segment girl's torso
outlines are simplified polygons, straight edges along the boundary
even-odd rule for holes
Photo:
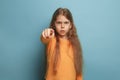
[[[47,46],[47,62],[48,66],[46,74],[46,80],[75,80],[76,78],[76,74],[75,70],[74,63],[73,51],[72,46],[68,40],[64,39],[60,39],[60,45],[59,43],[60,49],[60,55],[58,61],[57,69],[57,73],[55,76],[53,73],[53,63],[55,51],[56,42],[56,38],[52,38],[49,42]]]

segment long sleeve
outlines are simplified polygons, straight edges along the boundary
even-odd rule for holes
[[[53,36],[49,38],[44,38],[41,34],[40,39],[44,44],[48,44],[51,39],[55,37]]]
[[[50,40],[50,38],[46,38],[46,40],[41,34],[40,39],[44,44],[47,44]]]

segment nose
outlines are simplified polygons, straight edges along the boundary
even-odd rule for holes
[[[64,23],[61,23],[61,28],[64,28],[65,27]]]

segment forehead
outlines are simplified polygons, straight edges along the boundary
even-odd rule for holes
[[[58,15],[56,19],[56,21],[70,21],[63,15]]]

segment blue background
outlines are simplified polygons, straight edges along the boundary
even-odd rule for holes
[[[65,7],[69,8],[73,15],[74,20],[82,46],[83,50],[84,66],[84,80],[120,80],[120,0],[0,0],[0,80],[43,80],[44,75],[45,71],[45,56],[44,52],[45,50],[45,46],[41,43],[39,38],[42,31],[44,29],[49,25],[53,12],[59,7]]]

